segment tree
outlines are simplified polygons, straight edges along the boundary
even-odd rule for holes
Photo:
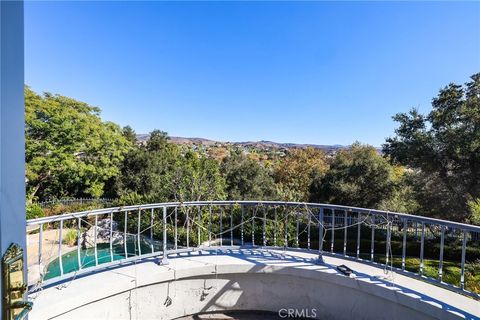
[[[224,198],[224,180],[221,176],[219,166],[215,160],[206,158],[188,150],[184,155],[178,146],[168,142],[168,137],[166,133],[155,129],[151,134],[146,146],[139,146],[133,149],[126,157],[121,167],[121,171],[116,184],[119,196],[123,199],[131,200],[140,198],[144,201],[154,202],[175,201],[183,202],[188,201],[215,200]]]
[[[471,214],[471,218],[470,216],[469,222],[475,224],[480,225],[480,197],[479,199],[475,199],[468,202],[468,204]]]
[[[399,123],[399,127],[395,130],[395,136],[387,139],[383,147],[384,151],[390,158],[393,163],[398,163],[409,167],[417,172],[417,180],[419,195],[418,199],[421,204],[423,213],[429,215],[464,221],[468,219],[469,213],[468,202],[480,197],[480,72],[472,76],[470,81],[463,86],[452,83],[440,90],[439,95],[432,100],[432,111],[426,115],[421,114],[413,108],[409,113],[400,113],[394,116],[394,120]]]
[[[163,131],[159,130],[153,130],[150,134],[149,140],[147,142],[147,149],[150,151],[158,151],[163,149],[167,147],[168,142],[169,138],[167,133]]]
[[[123,137],[120,127],[110,122],[102,122],[99,116],[100,109],[68,97],[46,93],[38,95],[29,88],[25,86],[25,115],[27,199],[39,199],[86,196],[99,197],[103,194],[105,182],[119,173],[118,166],[132,144]]]
[[[278,185],[279,192],[286,201],[308,201],[310,196],[310,186],[312,183],[314,178],[322,178],[328,169],[328,165],[325,154],[323,151],[309,147],[305,149],[294,149],[290,150],[285,158],[278,162],[275,168],[274,175],[275,181]]]
[[[273,200],[276,196],[274,181],[267,169],[258,162],[247,157],[242,154],[237,153],[225,158],[221,168],[223,176],[225,177],[226,183],[226,190],[228,199],[233,200]]]
[[[130,198],[129,193],[135,193],[143,197],[145,201],[161,202],[168,201],[173,199],[173,180],[175,173],[181,154],[177,146],[169,143],[165,134],[160,131],[156,130],[152,132],[151,137],[146,146],[137,146],[128,153],[120,167],[121,174],[117,178],[116,187],[118,196]]]
[[[372,147],[355,143],[347,150],[343,150],[338,152],[332,162],[329,170],[324,177],[317,177],[313,182],[311,188],[311,200],[336,204],[369,208],[378,208],[382,202],[391,197],[394,191],[394,174],[393,167]]]
[[[173,181],[173,188],[174,200],[182,202],[189,201],[216,200],[221,200],[225,198],[225,181],[220,172],[219,164],[216,160],[201,156],[197,153],[189,151],[181,158],[175,170]]]
[[[384,198],[379,204],[377,208],[383,210],[413,214],[417,214],[419,209],[419,204],[416,197],[418,192],[414,186],[414,182],[416,178],[416,174],[410,170],[408,170],[401,166],[393,166],[393,180],[392,180],[394,187],[391,196]]]
[[[125,138],[133,144],[136,144],[137,142],[137,137],[135,132],[129,125],[122,127],[122,132]]]

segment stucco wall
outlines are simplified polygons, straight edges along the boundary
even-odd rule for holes
[[[259,310],[277,312],[282,309],[281,315],[286,315],[288,309],[294,308],[306,316],[314,316],[319,319],[434,319],[418,311],[369,293],[351,288],[309,278],[278,274],[248,273],[244,274],[226,274],[218,276],[209,275],[154,284],[127,291],[80,307],[62,315],[58,319],[171,319],[186,315],[221,310]],[[167,306],[168,296],[172,303]]]

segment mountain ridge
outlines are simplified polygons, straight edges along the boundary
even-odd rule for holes
[[[331,145],[302,143],[278,142],[266,140],[252,141],[242,141],[238,142],[230,141],[221,141],[195,137],[187,137],[169,136],[169,141],[176,144],[191,145],[202,145],[206,146],[225,145],[231,145],[245,147],[266,148],[289,149],[303,149],[309,147],[316,149],[329,150],[349,149],[349,146],[337,144]],[[137,134],[137,140],[141,143],[145,143],[149,138],[149,134]]]

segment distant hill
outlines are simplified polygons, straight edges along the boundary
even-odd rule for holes
[[[261,140],[261,141],[236,142],[232,144],[246,147],[261,148],[274,148],[283,149],[300,148],[304,148],[311,147],[315,149],[320,149],[328,151],[343,149],[347,149],[349,146],[337,145],[326,145],[308,144],[286,143],[281,143],[270,141]]]
[[[195,138],[182,137],[178,137],[173,136],[169,137],[171,142],[176,144],[191,145],[201,145],[209,147],[209,146],[222,145],[230,145],[247,148],[248,149],[281,149],[304,148],[311,147],[316,149],[320,149],[329,152],[336,151],[342,149],[346,149],[350,146],[338,145],[326,145],[308,144],[286,143],[282,143],[264,140],[258,141],[236,142],[232,142],[218,141],[201,138],[193,137]],[[137,138],[140,143],[146,142],[149,138],[149,134],[137,134]]]

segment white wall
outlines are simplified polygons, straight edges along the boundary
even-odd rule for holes
[[[0,1],[0,252],[2,256],[12,242],[18,243],[21,247],[26,248],[25,231],[25,188],[24,149],[24,99],[23,95],[24,79],[23,1]]]
[[[173,319],[183,316],[206,312],[233,310],[259,310],[277,313],[280,309],[285,316],[288,309],[294,309],[306,316],[318,319],[345,320],[356,319],[369,319],[402,320],[406,319],[431,320],[436,318],[419,311],[371,294],[332,283],[297,276],[259,273],[221,275],[217,277],[209,275],[169,282],[159,283],[124,292],[74,309],[55,318],[59,320],[83,320],[87,314],[90,320],[103,319],[117,320],[128,319]],[[167,295],[171,298],[171,303],[168,307],[165,303]],[[444,313],[440,318],[449,319],[448,314]]]

